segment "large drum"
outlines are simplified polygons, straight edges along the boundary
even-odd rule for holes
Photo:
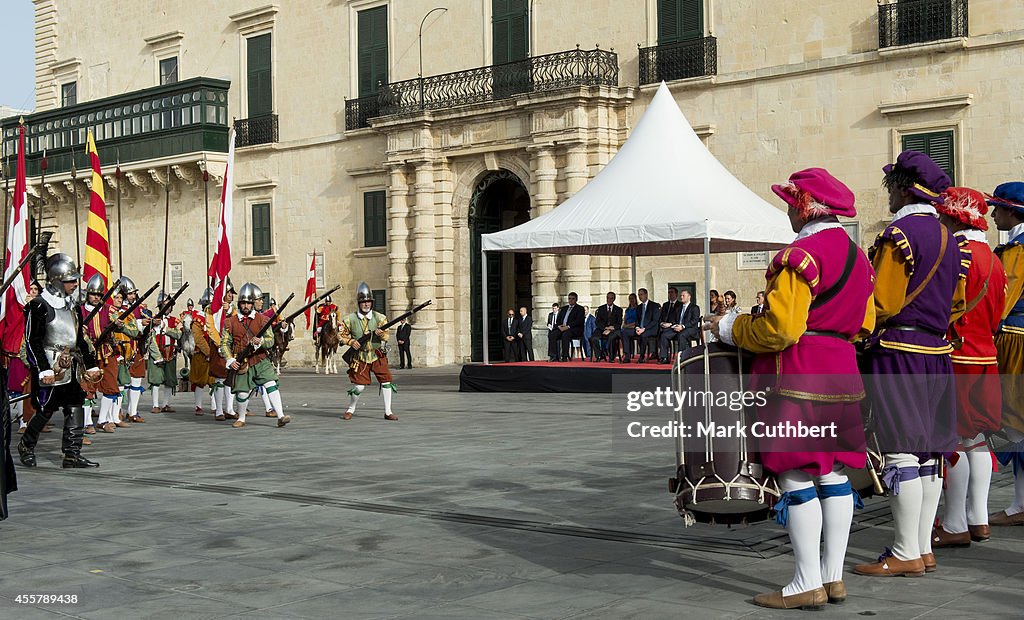
[[[719,429],[749,428],[749,411],[744,407],[723,406],[713,398],[697,397],[697,393],[718,395],[739,393],[746,389],[743,372],[750,367],[751,355],[734,347],[717,343],[692,348],[678,356],[673,367],[673,389],[691,396],[677,414],[677,422],[690,432],[676,441],[677,474],[670,480],[669,489],[675,496],[675,506],[687,525],[697,522],[733,525],[765,520],[781,495],[774,476],[765,471],[747,438],[738,433],[723,437],[717,433],[697,432],[701,427],[706,431],[712,424]]]

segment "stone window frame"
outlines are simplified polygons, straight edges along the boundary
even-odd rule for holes
[[[658,44],[658,4],[659,0],[646,0],[646,35],[647,39],[645,47],[654,46]],[[703,0],[703,36],[715,36],[714,31],[714,0]]]
[[[388,47],[388,82],[394,81],[395,45],[396,20],[394,7],[395,3],[390,0],[349,0],[349,68],[350,84],[349,89],[350,95],[349,99],[357,99],[359,95],[359,84],[358,13],[362,11],[377,8],[383,6],[387,7]]]
[[[362,235],[362,244],[360,247],[367,250],[385,249],[389,248],[388,208],[389,202],[387,194],[387,187],[365,188],[361,194],[363,202],[362,205],[361,231]],[[366,202],[368,194],[383,194],[384,200],[384,208],[383,217],[385,229],[383,239],[383,243],[368,245],[369,239],[367,238],[366,221]]]
[[[154,80],[155,85],[161,85],[161,75],[160,66],[161,62],[173,57],[177,58],[177,80],[182,81],[182,47],[181,43],[184,36],[182,30],[169,32],[145,38],[146,46],[152,49]]]
[[[277,207],[275,196],[277,183],[273,181],[260,181],[255,183],[245,184],[239,184],[236,189],[245,193],[244,204],[245,213],[243,218],[244,224],[244,252],[239,262],[245,264],[272,264],[278,262],[280,245],[276,237],[279,228],[276,224],[276,215]],[[270,255],[253,255],[254,230],[252,212],[254,204],[269,204],[270,234]]]
[[[277,56],[278,48],[278,38],[276,34],[276,17],[280,6],[276,4],[270,4],[265,6],[230,15],[229,19],[238,26],[238,52],[239,56],[238,91],[239,102],[238,110],[245,115],[240,118],[249,118],[248,103],[248,86],[247,82],[248,70],[248,39],[268,34],[271,36],[271,106],[274,111],[279,109],[278,104],[279,64]],[[255,145],[261,147],[267,145]]]
[[[327,280],[326,273],[326,267],[327,263],[325,253],[324,251],[318,250],[316,252],[317,261],[316,268],[316,278],[315,287],[317,291],[323,290],[327,288],[326,285]],[[313,252],[307,252],[305,263],[307,266],[307,275],[308,273],[308,267],[313,257]]]
[[[53,76],[53,86],[56,92],[57,107],[61,107],[62,103],[62,89],[63,85],[71,82],[76,82],[76,103],[86,100],[83,96],[81,89],[82,83],[81,66],[82,60],[77,57],[54,63],[51,68]]]
[[[964,132],[962,120],[948,120],[946,121],[928,121],[912,123],[903,123],[891,130],[891,153],[890,162],[895,162],[902,149],[902,136],[937,132],[951,131],[953,135],[954,175],[956,180],[961,180],[967,178],[965,169]]]

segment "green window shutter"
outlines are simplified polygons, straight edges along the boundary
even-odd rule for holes
[[[492,48],[493,64],[501,64],[526,59],[529,53],[529,6],[527,0],[492,0]]]
[[[253,256],[266,256],[272,254],[271,241],[270,203],[259,203],[252,205],[252,222]]]
[[[902,135],[902,150],[914,150],[927,154],[948,175],[952,183],[956,184],[955,173],[955,155],[953,130],[916,134]]]
[[[657,12],[658,28],[658,44],[661,45],[703,37],[704,32],[703,15],[703,0],[659,0]]]
[[[382,289],[376,289],[371,291],[371,294],[374,300],[373,309],[379,313],[387,315],[386,298],[386,290]]]
[[[381,247],[387,245],[386,196],[386,191],[364,192],[364,247]]]
[[[248,113],[249,119],[267,115],[273,113],[272,92],[271,46],[271,34],[267,34],[247,39],[247,77]]]
[[[376,94],[379,84],[386,84],[388,80],[388,49],[387,6],[382,6],[358,12],[357,37],[358,85],[360,97]]]

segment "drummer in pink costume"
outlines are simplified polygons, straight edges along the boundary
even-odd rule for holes
[[[869,334],[874,327],[873,272],[864,253],[851,241],[836,216],[855,217],[854,193],[824,169],[812,168],[794,173],[786,184],[772,186],[773,191],[789,205],[788,215],[797,239],[774,257],[766,274],[767,312],[757,316],[732,314],[711,318],[709,327],[725,342],[757,353],[752,369],[754,389],[771,389],[767,404],[754,415],[768,426],[788,422],[818,427],[836,423],[836,438],[815,439],[775,439],[761,445],[763,465],[777,474],[783,496],[776,508],[778,522],[788,529],[796,561],[795,578],[780,591],[756,595],[754,604],[771,608],[816,608],[828,602],[840,603],[847,597],[842,575],[854,506],[860,502],[842,469],[865,467],[865,439],[859,404],[865,395],[851,341],[860,334]],[[819,550],[824,531],[824,554]]]

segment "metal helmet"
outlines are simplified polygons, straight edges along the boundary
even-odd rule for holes
[[[373,296],[371,291],[369,287],[365,282],[361,282],[357,289],[357,304],[363,301],[367,301],[373,302]]]
[[[138,289],[132,280],[126,276],[121,276],[118,281],[118,286],[120,290],[120,294],[123,296],[126,296],[131,293],[137,293]]]
[[[193,299],[189,298],[186,303],[186,306],[190,308],[195,306]]]
[[[228,292],[232,293],[236,293],[236,289],[234,287],[232,282],[229,276],[226,280],[224,291],[226,295]]]
[[[97,273],[92,276],[89,279],[85,290],[86,294],[94,294],[103,295],[106,293],[105,278],[102,274]]]
[[[205,308],[210,305],[213,297],[214,292],[212,288],[207,287],[203,292],[200,298],[199,303],[201,308]]]
[[[61,297],[65,296],[63,284],[67,282],[76,282],[82,278],[73,259],[69,256],[62,253],[51,255],[47,260],[45,266],[47,281],[47,288],[53,293]]]
[[[241,290],[238,296],[238,302],[241,303],[246,302],[251,303],[255,303],[258,298],[262,298],[263,294],[262,290],[255,284],[248,282],[241,287]]]
[[[331,295],[327,295],[322,301],[321,304],[323,305],[332,303],[332,299]]]
[[[270,299],[270,306],[275,306],[277,305],[277,301],[272,296]]]
[[[157,303],[158,307],[162,306],[165,302],[170,296],[166,291],[162,291],[158,294]]]

